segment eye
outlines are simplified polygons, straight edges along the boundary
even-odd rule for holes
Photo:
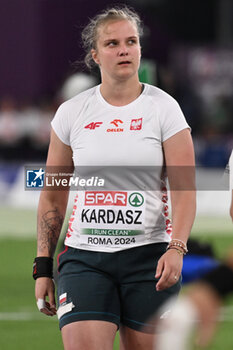
[[[137,42],[137,40],[135,39],[129,39],[128,42],[130,45],[136,44]]]
[[[117,42],[115,41],[110,41],[109,43],[108,41],[106,45],[110,47],[113,47],[117,45]]]

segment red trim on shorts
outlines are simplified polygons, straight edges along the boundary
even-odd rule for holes
[[[68,246],[65,246],[65,249],[57,255],[57,271],[59,267],[59,264],[60,266],[59,260],[61,256],[62,255],[67,252],[68,248]]]

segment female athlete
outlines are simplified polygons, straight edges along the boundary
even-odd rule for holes
[[[47,315],[58,315],[65,350],[112,350],[115,336],[119,328],[121,339],[121,350],[152,350],[154,340],[154,328],[150,321],[151,317],[169,297],[179,293],[183,256],[187,251],[186,244],[195,216],[195,193],[193,186],[194,153],[189,127],[177,102],[165,92],[156,87],[140,83],[138,75],[141,55],[140,38],[142,33],[140,17],[131,9],[124,7],[107,9],[93,18],[84,30],[82,36],[87,55],[86,60],[89,67],[92,63],[98,66],[101,74],[101,84],[81,93],[61,105],[52,122],[51,137],[46,167],[78,168],[87,166],[138,167],[142,169],[157,169],[154,186],[144,189],[142,184],[138,189],[117,187],[103,190],[78,190],[65,241],[65,250],[58,258],[57,310],[55,303],[52,269],[53,257],[65,215],[69,190],[43,190],[40,197],[38,212],[38,232],[37,257],[34,263],[35,292],[38,308]],[[167,195],[162,175],[165,165],[170,187],[172,214],[172,237],[167,205]],[[132,173],[130,179],[137,182],[136,174]]]

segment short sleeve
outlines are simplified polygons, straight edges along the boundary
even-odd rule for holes
[[[51,125],[56,134],[61,141],[65,144],[69,146],[70,146],[70,135],[69,116],[69,111],[67,107],[66,103],[63,103],[58,109],[52,121],[51,120]]]
[[[187,128],[191,130],[191,129],[187,122],[179,105],[176,100],[171,97],[169,97],[165,103],[164,102],[163,107],[160,112],[161,135],[161,138],[162,142],[166,141],[166,140],[180,131]]]

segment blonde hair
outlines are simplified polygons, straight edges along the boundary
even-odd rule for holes
[[[87,25],[82,32],[82,39],[83,45],[86,55],[84,61],[87,67],[91,69],[96,64],[92,58],[91,51],[92,49],[96,49],[96,46],[98,34],[98,30],[100,26],[111,20],[127,20],[132,22],[136,26],[138,33],[139,37],[141,37],[143,33],[142,21],[137,13],[132,9],[126,6],[118,7],[109,8],[96,15]]]

